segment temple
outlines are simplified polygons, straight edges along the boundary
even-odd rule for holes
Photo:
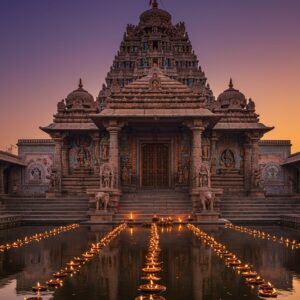
[[[110,200],[110,210],[115,218],[122,218],[128,213],[127,206],[134,211],[140,208],[140,214],[152,213],[148,206],[139,206],[143,201],[152,206],[149,194],[156,198],[155,205],[161,207],[160,213],[174,212],[184,214],[203,212],[203,201],[211,192],[217,199],[215,209],[222,214],[222,201],[227,198],[236,197],[252,199],[256,197],[263,198],[269,195],[289,195],[299,193],[299,157],[291,156],[290,141],[271,141],[261,140],[263,135],[274,128],[260,122],[253,99],[248,98],[235,87],[233,79],[229,79],[228,87],[218,97],[214,96],[194,51],[184,23],[173,24],[171,15],[158,7],[157,1],[152,1],[152,7],[140,15],[139,25],[127,25],[122,42],[97,98],[85,90],[81,78],[77,88],[57,104],[57,111],[51,124],[40,128],[52,138],[48,140],[19,140],[19,158],[14,158],[20,170],[11,175],[14,180],[4,188],[3,178],[0,192],[22,195],[33,195],[64,198],[70,200],[72,196],[86,196],[90,191],[108,193]],[[168,209],[160,204],[170,198]]]

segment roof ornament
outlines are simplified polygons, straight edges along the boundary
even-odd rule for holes
[[[80,77],[79,82],[78,86],[80,90],[81,88],[82,90],[83,86],[82,80]]]
[[[230,78],[229,87],[231,89],[233,89],[233,83],[232,78]]]
[[[153,7],[151,8],[158,8],[158,5],[157,0],[150,0],[149,5]]]

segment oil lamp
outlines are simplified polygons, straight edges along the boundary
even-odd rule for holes
[[[57,272],[53,274],[53,277],[58,278],[63,278],[67,276],[68,274],[66,272],[62,271],[58,272]]]
[[[47,287],[46,286],[42,286],[38,281],[36,285],[32,287],[32,290],[35,292],[46,291],[47,289]]]
[[[62,280],[56,279],[52,279],[46,282],[46,283],[48,287],[56,287],[62,285]]]
[[[167,289],[166,288],[165,286],[154,283],[151,279],[150,282],[147,284],[140,285],[139,290],[145,293],[146,293],[154,294],[163,292]]]
[[[142,295],[135,298],[135,300],[165,300],[165,298],[161,296],[157,295],[153,295],[151,294],[149,295]]]

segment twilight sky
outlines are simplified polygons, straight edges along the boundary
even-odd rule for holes
[[[16,143],[18,138],[47,138],[46,134],[39,130],[38,126],[50,124],[58,102],[77,87],[79,77],[83,78],[84,87],[96,97],[118,49],[127,23],[137,24],[140,14],[148,8],[149,0],[0,0],[0,149],[5,149],[8,145]],[[266,135],[266,139],[292,139],[293,151],[300,151],[300,0],[161,0],[160,7],[169,11],[173,17],[173,24],[184,20],[194,49],[216,97],[228,86],[229,77],[233,78],[234,86],[256,102],[256,107],[262,122],[270,126],[275,126],[274,130]]]

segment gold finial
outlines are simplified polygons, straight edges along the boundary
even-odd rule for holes
[[[150,0],[149,5],[153,7],[151,8],[158,8],[158,5],[157,0]]]
[[[83,85],[82,80],[80,77],[78,86],[81,90],[83,87]]]
[[[233,83],[232,78],[230,78],[229,87],[231,90],[233,87]]]

